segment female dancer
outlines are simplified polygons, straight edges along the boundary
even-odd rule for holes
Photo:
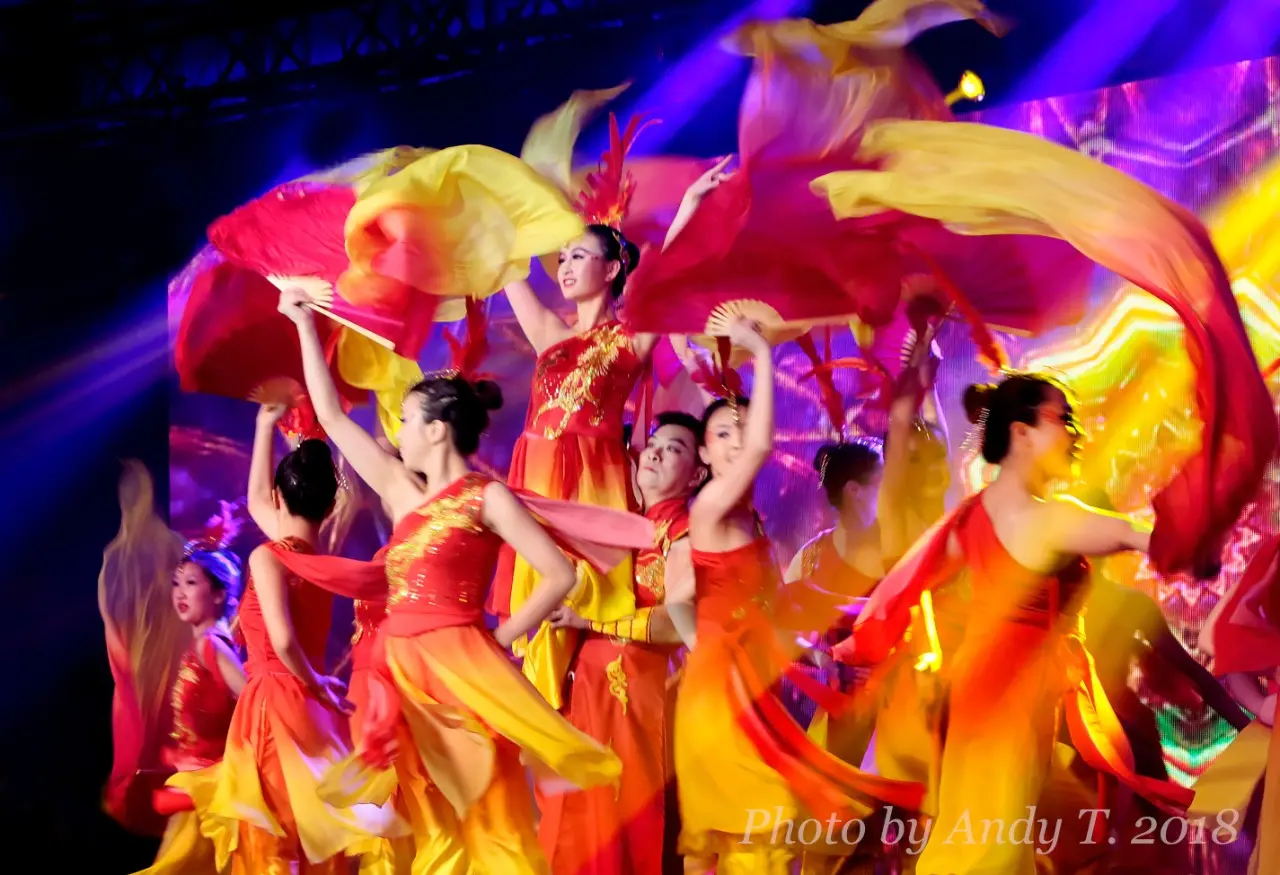
[[[971,386],[964,399],[971,421],[982,423],[982,456],[1001,470],[993,483],[949,514],[874,592],[856,625],[854,637],[836,650],[837,657],[877,663],[902,637],[913,607],[927,591],[967,570],[965,635],[948,661],[948,717],[938,785],[938,811],[916,870],[923,875],[966,875],[984,873],[1031,875],[1036,871],[1035,835],[1025,842],[975,832],[985,822],[1011,825],[1039,802],[1051,768],[1060,705],[1064,704],[1073,744],[1089,765],[1110,775],[1167,810],[1184,809],[1191,796],[1182,788],[1135,774],[1122,729],[1098,682],[1079,632],[1081,604],[1089,574],[1083,557],[1147,549],[1151,531],[1132,519],[1095,510],[1071,500],[1050,500],[1050,484],[1071,477],[1076,464],[1079,434],[1065,390],[1047,376],[1018,373],[996,386]]]
[[[701,456],[712,474],[690,509],[690,538],[696,585],[697,645],[689,656],[676,705],[675,752],[682,821],[681,850],[716,871],[785,873],[796,856],[794,821],[803,815],[838,824],[867,816],[879,798],[912,810],[919,801],[918,787],[862,774],[813,745],[772,694],[771,685],[787,668],[792,656],[777,639],[771,615],[780,580],[768,540],[761,534],[750,496],[755,477],[770,455],[773,441],[773,369],[769,345],[755,328],[739,321],[731,329],[734,344],[753,353],[755,364],[754,398],[748,411],[746,399],[718,400],[707,409]],[[835,705],[818,690],[804,690],[827,708]]]
[[[555,871],[583,875],[655,875],[680,869],[676,846],[678,811],[673,795],[671,724],[674,699],[668,664],[682,643],[680,627],[692,630],[679,613],[682,608],[692,617],[693,583],[688,543],[688,500],[706,472],[697,457],[702,422],[685,412],[660,412],[638,463],[636,482],[646,517],[655,523],[654,542],[635,556],[637,614],[612,624],[589,623],[564,606],[551,616],[552,625],[579,629],[585,637],[575,659],[564,715],[574,724],[618,752],[626,764],[618,789],[600,788],[585,793],[540,798],[539,838]]]
[[[373,438],[345,415],[328,371],[305,293],[292,289],[281,294],[279,309],[297,325],[309,392],[321,423],[365,482],[389,504],[396,526],[386,550],[385,573],[389,585],[388,612],[379,632],[378,707],[368,709],[361,759],[370,766],[359,789],[346,782],[339,794],[349,799],[388,793],[390,773],[399,789],[399,803],[412,825],[417,848],[414,868],[430,865],[433,872],[545,872],[521,757],[522,751],[580,788],[606,784],[618,778],[620,764],[613,754],[559,717],[518,673],[502,650],[549,615],[574,585],[574,571],[552,539],[507,487],[470,469],[467,463],[501,398],[497,385],[445,371],[427,377],[404,398],[399,460],[382,451]],[[502,543],[511,544],[541,574],[543,582],[531,597],[490,635],[483,624],[484,596]]]
[[[349,752],[343,715],[349,708],[341,682],[320,672],[330,625],[332,596],[289,571],[280,557],[290,553],[313,554],[320,527],[334,505],[338,484],[332,455],[323,440],[305,440],[282,460],[269,480],[275,424],[286,411],[281,405],[261,409],[251,462],[248,503],[251,516],[271,542],[257,547],[249,557],[249,579],[238,619],[248,652],[248,680],[234,713],[224,757],[211,778],[201,771],[185,782],[178,776],[170,782],[193,796],[204,834],[214,839],[220,869],[229,858],[234,875],[296,871],[336,873],[346,871],[345,857],[374,835],[394,833],[398,822],[390,807],[366,806],[353,812],[340,812],[319,800],[317,766],[337,762]]]
[[[557,278],[563,298],[575,305],[577,317],[572,327],[539,301],[532,287],[523,280],[505,288],[520,327],[538,355],[525,429],[514,447],[508,484],[545,496],[623,510],[633,505],[629,463],[621,437],[624,407],[657,341],[657,335],[633,334],[619,322],[614,308],[639,260],[640,250],[610,224],[589,224],[585,234],[561,250]],[[555,629],[543,625],[526,645],[522,635],[513,648],[524,660],[524,673],[557,710],[563,705],[562,682],[569,668],[576,636],[571,629]],[[627,560],[603,579],[584,566],[569,606],[588,622],[615,622],[635,614],[632,564]],[[508,551],[503,558],[489,606],[498,617],[511,615],[529,597],[537,577],[532,568]],[[725,178],[726,158],[689,187],[667,235],[667,244],[681,231],[703,198]],[[606,214],[619,212],[617,205],[596,205],[591,221],[602,222]]]
[[[219,625],[233,611],[240,580],[240,563],[224,544],[234,532],[230,519],[216,519],[211,535],[188,543],[182,559],[172,573],[170,600],[174,614],[187,628],[186,645],[170,690],[147,690],[139,686],[149,675],[129,670],[129,653],[142,642],[121,633],[129,627],[113,620],[126,605],[134,616],[145,616],[147,602],[158,603],[161,590],[152,587],[120,586],[118,557],[124,549],[141,559],[140,551],[160,556],[172,546],[175,536],[154,513],[150,477],[139,463],[129,462],[121,480],[120,493],[125,522],[120,535],[107,550],[98,594],[107,631],[108,655],[119,683],[113,722],[115,761],[105,803],[109,814],[132,828],[124,790],[151,765],[142,746],[147,742],[141,710],[149,704],[167,713],[173,727],[159,749],[161,767],[170,771],[193,771],[220,761],[236,698],[246,682],[241,662]],[[160,851],[150,873],[214,869],[213,846],[202,837],[186,797],[169,790],[158,790],[147,803],[162,817],[170,815]],[[129,571],[139,571],[143,564],[125,563]],[[161,654],[153,651],[148,657],[155,661]]]

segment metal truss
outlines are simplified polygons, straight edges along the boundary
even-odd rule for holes
[[[355,3],[290,0],[41,0],[27,5],[0,9],[0,32],[4,39],[0,68],[8,94],[0,96],[0,138],[11,141],[47,134],[99,135],[140,122],[192,118],[207,122],[314,100],[340,89],[349,93],[402,87],[475,69],[506,51],[572,38],[583,33],[684,17],[703,4],[693,0],[367,0]]]

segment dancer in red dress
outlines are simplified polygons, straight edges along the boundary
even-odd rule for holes
[[[214,846],[201,835],[188,798],[168,788],[144,795],[164,773],[201,769],[221,759],[235,701],[246,682],[243,667],[221,623],[234,611],[240,584],[240,562],[225,548],[236,532],[229,507],[224,504],[224,516],[212,519],[207,536],[188,543],[166,590],[159,579],[142,572],[175,546],[177,538],[154,513],[150,476],[138,462],[129,462],[121,479],[120,494],[124,517],[121,532],[104,553],[104,567],[99,583],[99,599],[107,635],[108,656],[117,682],[113,720],[115,760],[104,803],[109,814],[131,829],[144,829],[154,815],[168,818],[162,846],[150,873],[214,871]],[[168,595],[172,614],[186,627],[185,643],[169,688],[150,687],[165,656],[164,642],[168,624],[162,601]],[[137,625],[137,618],[151,618],[146,628]],[[167,738],[154,730],[168,726]]]

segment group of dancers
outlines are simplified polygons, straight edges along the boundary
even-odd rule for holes
[[[758,65],[744,105],[739,166],[653,158],[633,175],[621,166],[636,128],[613,129],[612,151],[572,203],[571,145],[587,114],[614,93],[582,93],[536,126],[520,159],[481,146],[392,150],[276,189],[211,226],[212,249],[189,268],[176,358],[184,388],[259,399],[246,509],[266,538],[242,568],[227,549],[228,523],[185,548],[154,514],[146,471],[131,465],[120,488],[125,520],[105,559],[99,592],[117,688],[108,810],[130,828],[165,832],[152,872],[591,873],[896,871],[935,875],[1189,870],[1186,842],[1134,846],[1143,822],[1184,818],[1194,793],[1168,779],[1150,713],[1126,688],[1136,626],[1110,587],[1094,587],[1090,559],[1136,550],[1162,571],[1207,570],[1276,445],[1276,420],[1216,254],[1196,219],[1133,181],[1025,135],[957,123],[903,50],[923,21],[991,18],[973,0],[879,0],[858,21],[826,27],[794,21],[748,25],[738,39]],[[1155,497],[1156,526],[1058,494],[1073,481],[1084,441],[1069,389],[1049,374],[1011,372],[989,327],[1017,318],[1045,328],[1062,300],[976,290],[962,268],[990,240],[1012,258],[1025,237],[1110,267],[1173,305],[1187,326],[1204,437],[1173,483]],[[752,499],[775,440],[774,345],[794,340],[810,355],[832,427],[843,435],[847,416],[817,343],[833,321],[853,322],[860,344],[895,319],[909,327],[900,362],[890,369],[867,354],[859,367],[876,387],[881,428],[824,446],[813,462],[837,522],[790,558],[776,556]],[[934,394],[936,331],[958,313],[1001,379],[965,391],[973,445],[998,473],[986,487],[947,510],[949,441]],[[470,464],[504,393],[481,369],[488,344],[482,299],[502,289],[536,358],[527,414],[505,482]],[[345,489],[331,448],[378,497],[393,528],[388,542],[366,562],[324,554],[324,532]],[[1169,635],[1142,635],[1226,719],[1243,728],[1251,719]],[[324,658],[335,594],[356,601],[348,681],[327,673]],[[416,363],[434,322],[459,320],[446,369],[423,374]],[[552,254],[565,318],[529,285],[529,260]],[[349,416],[371,391],[378,406],[375,434]],[[697,402],[669,403],[677,377],[700,387]],[[299,442],[276,464],[272,448],[281,426]],[[1268,872],[1265,823],[1258,828],[1260,872]],[[788,112],[805,111],[803,125],[775,127]],[[750,394],[735,366],[751,362]]]

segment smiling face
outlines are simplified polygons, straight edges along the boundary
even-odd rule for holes
[[[613,281],[621,269],[621,264],[615,260],[608,260],[603,243],[597,235],[589,232],[560,250],[557,278],[562,295],[566,300],[576,302],[589,300],[608,294]]]
[[[197,626],[215,621],[222,616],[226,600],[226,592],[220,587],[214,586],[205,570],[193,561],[185,561],[178,566],[174,573],[172,581],[172,601],[175,611],[183,622]]]
[[[685,426],[670,424],[659,427],[652,433],[639,459],[636,480],[647,507],[668,499],[690,494],[696,484],[699,466],[695,434]]]

